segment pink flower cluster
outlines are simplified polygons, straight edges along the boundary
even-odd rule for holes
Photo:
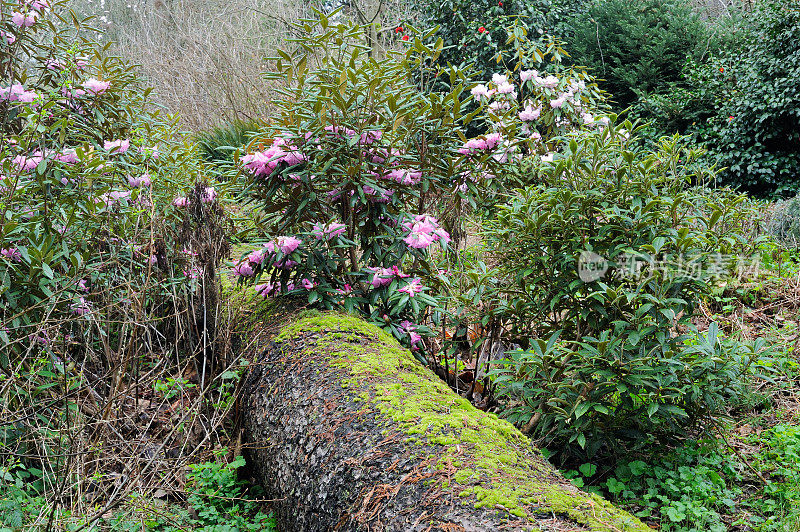
[[[83,89],[90,94],[96,95],[100,95],[106,92],[111,85],[111,81],[103,81],[92,78],[82,84]]]
[[[26,91],[23,85],[19,84],[13,84],[8,87],[0,87],[0,101],[5,101],[25,103],[33,103],[39,95],[33,91]]]
[[[422,336],[417,332],[417,326],[408,320],[405,320],[400,323],[400,331],[405,333],[409,336],[411,348],[416,348],[416,345],[422,340]]]
[[[104,142],[104,149],[114,154],[123,154],[127,152],[130,146],[130,140],[126,139],[117,139],[119,140],[107,141]]]
[[[266,177],[270,176],[281,162],[290,167],[306,162],[307,158],[298,148],[282,137],[278,137],[273,142],[272,146],[264,151],[260,151],[245,155],[242,159],[242,163],[247,171],[253,175],[261,177]]]
[[[12,22],[19,27],[24,28],[31,27],[36,21],[39,16],[39,13],[35,11],[30,11],[26,13],[15,11],[12,14]]]
[[[471,155],[480,152],[484,152],[493,150],[498,146],[502,139],[502,135],[499,133],[491,133],[482,138],[479,137],[468,140],[463,147],[458,150],[459,153],[465,155]]]
[[[420,183],[422,178],[422,172],[408,169],[394,169],[379,176],[380,179],[389,180],[405,186],[414,186]]]
[[[21,262],[22,256],[20,252],[17,248],[13,247],[14,248],[4,248],[0,249],[0,257],[8,260],[14,262]]]
[[[315,223],[312,233],[317,240],[330,240],[339,236],[345,232],[346,228],[345,224],[337,223],[333,223],[325,225],[319,223]]]
[[[285,256],[274,265],[281,269],[291,269],[299,263],[289,259],[288,256],[296,250],[301,245],[302,241],[294,236],[280,236],[275,239],[263,245],[263,248],[252,252],[242,261],[235,265],[233,271],[235,275],[243,277],[251,277],[255,275],[255,268],[259,265],[263,264],[264,260],[273,256],[277,252],[281,253]]]
[[[429,215],[416,215],[412,221],[404,222],[403,227],[410,232],[403,240],[410,247],[417,249],[424,249],[438,241],[445,244],[450,242],[450,237],[448,233],[438,225],[438,221],[433,217]]]
[[[390,203],[394,194],[394,190],[388,189],[375,189],[368,185],[364,185],[362,188],[364,192],[367,196],[369,200],[375,203]]]
[[[129,177],[128,180],[129,186],[134,188],[145,187],[150,187],[152,182],[149,174],[145,173],[140,176],[133,177],[133,176]]]
[[[409,277],[409,275],[402,273],[396,265],[390,268],[377,267],[373,268],[366,268],[366,271],[372,275],[370,283],[373,288],[377,288],[387,286],[395,279],[400,279]]]

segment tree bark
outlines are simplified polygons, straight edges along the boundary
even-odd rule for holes
[[[305,317],[286,327],[252,366],[246,380],[242,403],[248,459],[274,503],[280,531],[435,531],[568,530],[647,531],[649,527],[597,496],[581,492],[561,476],[515,427],[495,416],[473,408],[383,331],[354,317],[337,314],[318,314]]]

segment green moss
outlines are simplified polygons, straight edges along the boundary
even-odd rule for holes
[[[299,319],[281,331],[276,340],[286,342],[305,333],[319,333],[312,339],[306,337],[304,345],[309,354],[324,354],[330,365],[347,371],[350,376],[342,380],[342,386],[360,390],[355,395],[378,410],[394,428],[410,436],[406,441],[409,445],[420,445],[436,462],[434,468],[442,475],[451,475],[450,479],[442,481],[442,487],[472,502],[475,506],[503,510],[512,516],[535,522],[535,514],[546,512],[564,515],[596,531],[642,531],[651,530],[635,518],[597,496],[580,492],[561,478],[524,436],[514,426],[492,414],[478,411],[465,399],[453,393],[446,384],[421,365],[386,332],[353,316],[333,313],[323,313]],[[431,454],[430,447],[439,449]]]

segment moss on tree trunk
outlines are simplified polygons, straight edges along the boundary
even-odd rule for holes
[[[356,318],[333,313],[305,316],[285,328],[249,372],[244,395],[244,421],[251,462],[273,500],[281,530],[294,532],[327,530],[350,531],[425,531],[572,530],[635,531],[651,530],[638,520],[595,495],[583,493],[563,478],[515,427],[492,414],[481,412],[455,393],[385,332]]]

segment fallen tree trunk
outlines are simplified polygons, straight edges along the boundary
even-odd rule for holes
[[[638,520],[595,495],[583,493],[563,478],[513,425],[478,410],[456,394],[386,333],[356,318],[333,313],[307,316],[284,329],[249,372],[243,395],[243,414],[249,458],[271,499],[277,499],[274,508],[282,532],[325,531],[421,531],[578,530],[637,531],[651,530]]]

